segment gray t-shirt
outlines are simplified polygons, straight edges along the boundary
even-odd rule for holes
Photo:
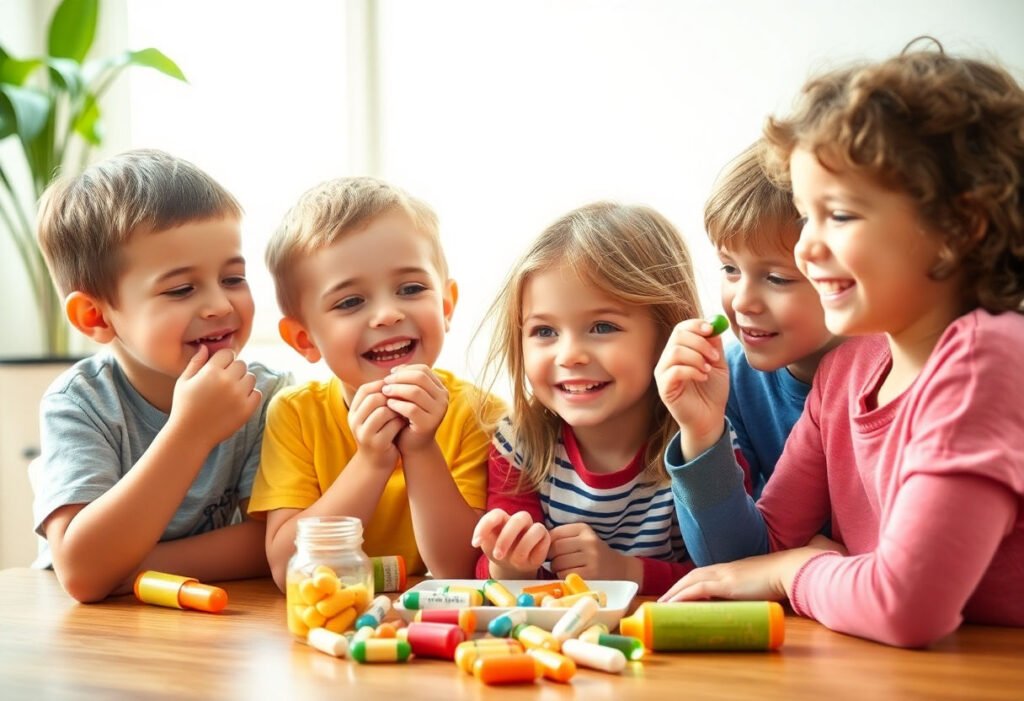
[[[42,523],[57,509],[65,505],[90,503],[110,489],[136,464],[170,416],[152,406],[135,390],[111,353],[102,352],[76,364],[53,382],[41,401],[41,456],[30,465],[30,479],[34,493],[33,514],[35,532],[42,537]],[[249,363],[249,371],[256,376],[256,386],[263,394],[260,407],[241,429],[212,450],[160,539],[163,541],[192,536],[231,524],[236,515],[239,501],[249,497],[258,466],[267,405],[272,396],[291,381],[290,375],[271,370],[258,363]],[[45,539],[41,537],[38,557],[32,566],[41,568],[52,567],[52,558]]]

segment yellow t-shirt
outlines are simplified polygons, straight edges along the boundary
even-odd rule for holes
[[[315,381],[281,390],[268,406],[259,471],[254,482],[248,512],[261,519],[265,512],[281,508],[305,509],[315,503],[336,479],[357,451],[357,445],[348,425],[342,384],[336,377],[326,382]],[[436,433],[436,440],[448,465],[452,478],[467,504],[476,509],[484,509],[486,505],[487,460],[491,437],[481,427],[476,414],[476,400],[481,390],[445,371],[434,369],[449,392],[449,407]],[[364,550],[369,556],[402,555],[410,574],[422,574],[427,570],[416,545],[404,475],[400,460],[387,483],[370,522],[364,525]]]

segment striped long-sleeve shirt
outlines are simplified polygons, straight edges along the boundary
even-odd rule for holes
[[[583,463],[572,429],[564,425],[548,475],[538,491],[518,491],[521,460],[513,445],[510,422],[504,418],[495,433],[489,461],[487,510],[500,508],[510,513],[527,511],[535,522],[541,522],[549,529],[568,523],[585,523],[606,543],[618,552],[642,559],[644,575],[641,595],[660,595],[693,566],[687,559],[676,516],[670,485],[653,483],[642,478],[644,447],[624,468],[612,473],[596,473],[589,471]],[[478,563],[477,576],[488,577],[488,559],[483,555]],[[551,576],[546,571],[539,576]]]

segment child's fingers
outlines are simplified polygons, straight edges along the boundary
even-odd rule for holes
[[[512,549],[519,537],[523,533],[533,524],[533,520],[529,513],[521,511],[510,516],[499,533],[494,545],[494,556],[498,559],[503,559]]]
[[[589,559],[585,553],[581,551],[575,551],[551,557],[551,567],[560,578],[564,578],[564,574],[570,571],[584,567],[589,564]]]
[[[555,558],[572,553],[580,552],[582,548],[581,536],[578,534],[569,535],[564,532],[556,535],[554,528],[551,533],[551,542],[549,554],[553,562]]]
[[[550,539],[547,529],[540,523],[535,522],[524,532],[508,556],[514,566],[523,569],[539,566],[546,558],[549,549]]]
[[[369,435],[374,435],[381,432],[389,422],[399,417],[391,410],[387,407],[382,405],[373,409],[361,424],[363,430]],[[400,419],[404,423],[404,419]]]
[[[578,523],[570,523],[557,526],[550,530],[550,534],[553,541],[579,535],[587,527],[586,524]]]
[[[492,534],[497,534],[509,517],[507,513],[501,509],[493,509],[484,514],[479,520],[474,529],[470,544],[474,547],[480,547],[483,538]]]
[[[365,423],[370,414],[381,407],[386,407],[386,398],[378,392],[374,392],[368,391],[361,395],[360,394],[363,390],[361,387],[357,392],[352,401],[349,412],[350,420],[358,424]]]
[[[198,350],[190,359],[180,377],[185,380],[190,379],[196,375],[209,359],[209,349],[204,345],[200,345]]]
[[[233,350],[225,348],[217,351],[211,356],[208,363],[211,367],[216,368],[225,369],[232,365],[236,360],[236,355]]]
[[[349,405],[349,414],[356,414],[359,410],[361,406],[369,397],[380,396],[380,391],[383,385],[383,381],[373,381],[360,386],[356,390]]]

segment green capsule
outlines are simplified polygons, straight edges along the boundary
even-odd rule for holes
[[[359,663],[394,662],[406,662],[411,654],[411,647],[407,641],[392,638],[388,639],[371,638],[371,639],[354,642],[349,649],[349,657]]]
[[[726,316],[719,314],[709,321],[712,327],[712,336],[716,336],[725,332],[729,327],[729,322]]]
[[[641,659],[644,653],[644,647],[642,643],[639,639],[623,635],[609,634],[601,634],[597,636],[597,643],[602,646],[616,649],[622,652],[627,659],[631,661]]]

